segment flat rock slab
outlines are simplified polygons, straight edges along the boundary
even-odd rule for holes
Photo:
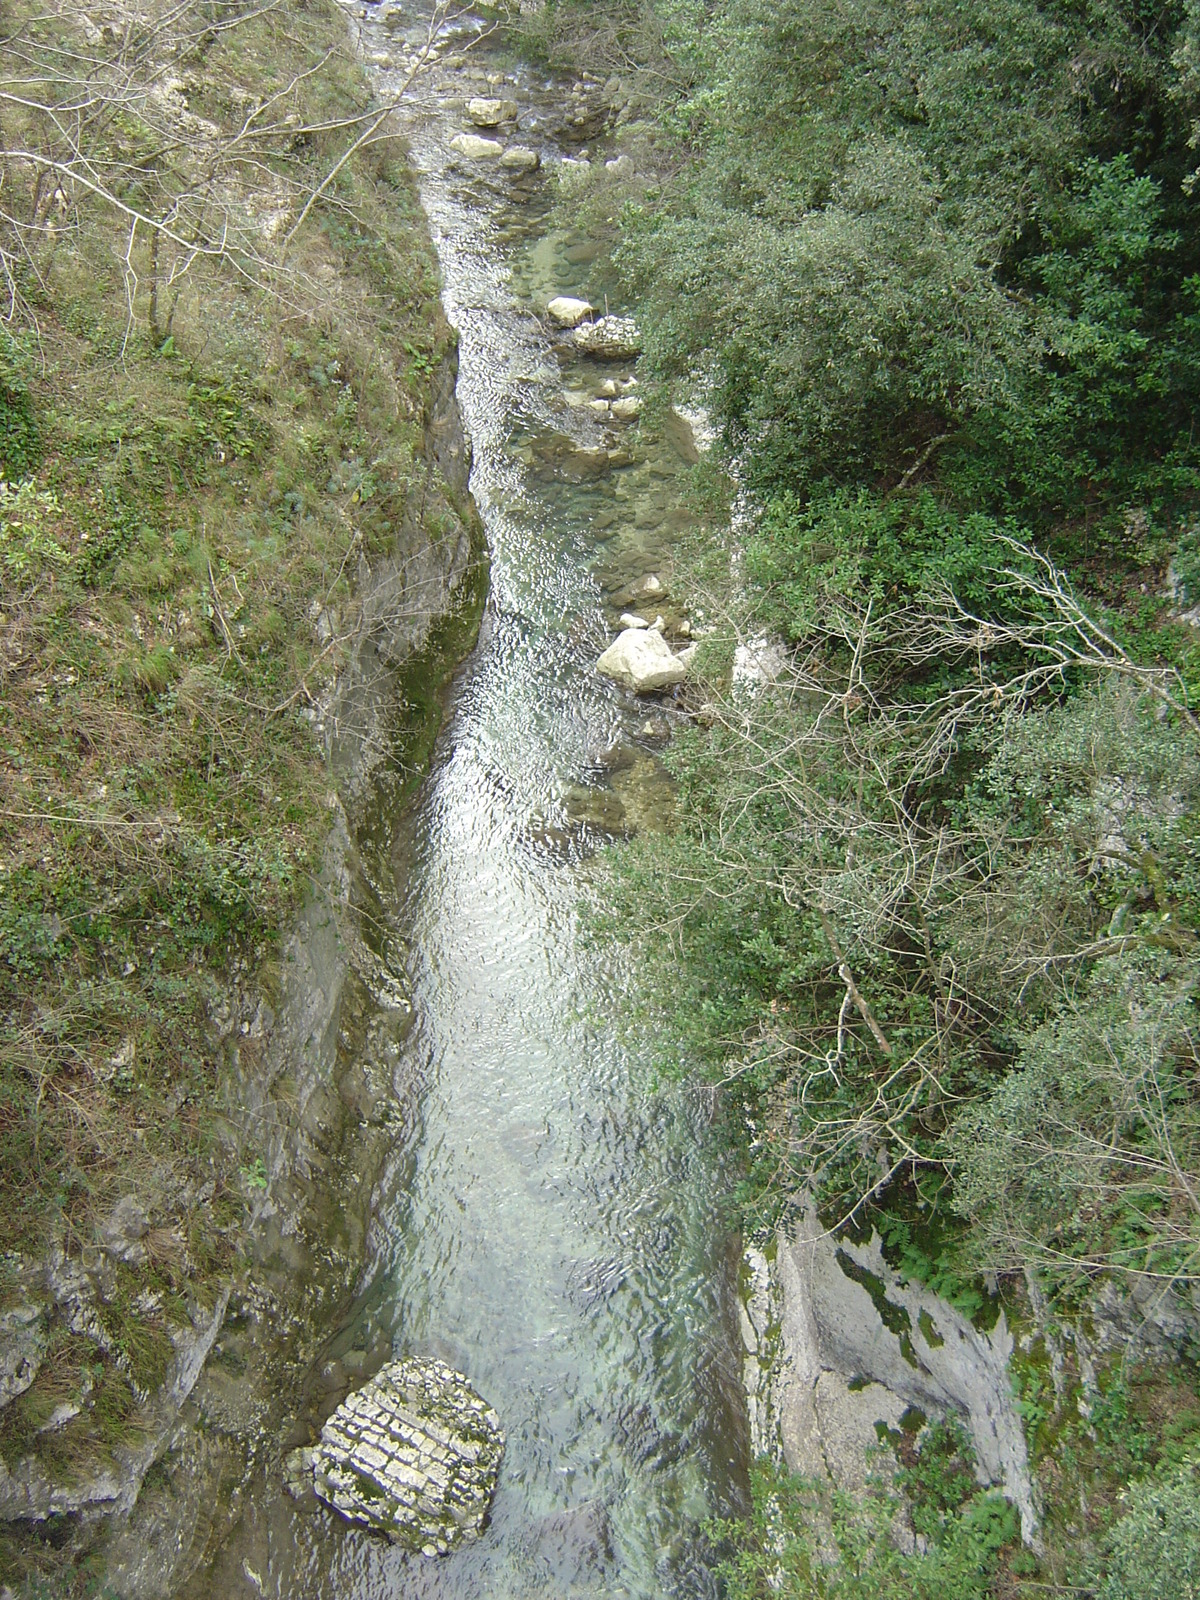
[[[433,1557],[479,1537],[495,1488],[505,1440],[496,1414],[461,1375],[438,1360],[407,1359],[388,1364],[372,1381],[350,1395],[325,1424],[318,1445],[289,1457],[289,1478],[311,1469],[314,1493],[343,1516],[382,1533],[405,1549]]]

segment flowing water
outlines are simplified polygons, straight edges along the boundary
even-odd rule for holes
[[[546,173],[522,178],[455,159],[448,140],[468,125],[461,104],[466,93],[516,94],[524,109],[520,143],[535,143],[549,166],[557,154],[540,129],[562,88],[521,74],[489,89],[481,71],[495,71],[478,46],[465,67],[445,63],[408,99],[409,137],[441,263],[447,315],[460,331],[459,399],[476,458],[472,483],[492,552],[492,592],[479,645],[458,679],[432,771],[408,817],[385,837],[386,880],[405,885],[390,915],[407,939],[416,1020],[402,1068],[416,1095],[415,1123],[393,1163],[375,1224],[371,1278],[334,1350],[440,1355],[465,1372],[499,1413],[509,1442],[486,1537],[439,1562],[409,1557],[323,1511],[303,1516],[279,1498],[263,1591],[283,1596],[614,1597],[715,1595],[702,1521],[737,1504],[745,1470],[735,1322],[736,1267],[718,1208],[728,1181],[697,1096],[655,1088],[631,1018],[638,993],[635,963],[582,941],[576,917],[600,835],[662,825],[671,795],[655,753],[670,730],[670,709],[632,702],[591,670],[612,629],[612,590],[666,572],[685,460],[669,438],[622,430],[583,401],[632,369],[566,361],[536,314],[551,295],[579,289],[589,245],[551,226]],[[404,35],[360,17],[367,55],[403,50]],[[598,473],[595,452],[607,446],[611,461]],[[411,39],[425,27],[414,8]]]

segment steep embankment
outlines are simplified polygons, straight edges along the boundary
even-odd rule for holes
[[[369,1082],[353,1058],[360,994],[386,992],[400,1032],[406,1002],[358,886],[355,824],[380,784],[402,790],[428,747],[441,675],[472,638],[486,576],[453,391],[455,351],[437,299],[436,267],[402,151],[379,125],[338,11],[321,3],[279,9],[242,6],[30,11],[11,20],[4,46],[9,79],[3,263],[10,297],[0,396],[0,721],[0,1012],[0,1202],[5,1220],[0,1282],[0,1579],[88,1582],[83,1551],[112,1512],[127,1511],[168,1439],[187,1472],[158,1468],[138,1521],[163,1535],[108,1554],[125,1588],[144,1593],[183,1575],[272,1413],[269,1395],[309,1354],[311,1313],[344,1297],[362,1247],[374,1159],[388,1124],[391,1076]],[[218,1389],[226,1426],[200,1441],[178,1417],[223,1327]]]

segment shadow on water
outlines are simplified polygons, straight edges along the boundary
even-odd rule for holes
[[[475,172],[448,144],[467,125],[461,104],[498,68],[472,53],[464,66],[445,60],[409,106],[407,131],[441,262],[447,313],[460,332],[459,398],[476,457],[472,485],[492,547],[492,592],[478,648],[457,681],[431,775],[405,817],[380,824],[377,881],[404,885],[387,918],[402,934],[416,1017],[398,1070],[412,1109],[378,1200],[371,1270],[353,1317],[327,1351],[328,1405],[392,1353],[436,1355],[461,1368],[500,1414],[509,1443],[486,1537],[440,1562],[410,1558],[319,1509],[300,1510],[279,1493],[258,1519],[269,1531],[261,1591],[281,1596],[516,1598],[715,1596],[702,1522],[739,1504],[745,1481],[745,1436],[736,1335],[736,1266],[719,1213],[727,1179],[702,1106],[681,1087],[654,1092],[634,1028],[639,972],[626,953],[596,951],[580,938],[576,913],[594,844],[666,817],[671,791],[655,755],[670,728],[670,708],[634,704],[590,670],[612,627],[614,594],[650,574],[667,575],[687,445],[616,428],[586,398],[632,370],[565,361],[536,314],[551,295],[579,289],[587,250],[549,228],[548,179]],[[566,92],[518,71],[503,86],[523,105],[521,141],[540,146],[546,168],[556,154],[537,133],[546,96]],[[361,17],[368,59],[401,49],[404,32]]]

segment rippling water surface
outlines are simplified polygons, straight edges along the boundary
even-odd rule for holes
[[[636,1007],[637,967],[620,952],[600,953],[582,943],[576,921],[594,836],[579,821],[578,798],[612,762],[641,774],[642,811],[625,818],[651,826],[666,794],[644,727],[648,715],[590,670],[608,635],[600,584],[661,569],[677,515],[679,457],[664,443],[638,446],[633,464],[582,484],[540,465],[539,440],[601,441],[604,423],[563,397],[622,371],[563,367],[535,313],[549,296],[577,288],[585,247],[548,231],[545,177],[521,180],[456,166],[447,141],[467,123],[449,97],[447,68],[411,100],[410,139],[442,266],[446,312],[461,334],[459,397],[476,458],[472,483],[492,548],[492,593],[479,647],[460,675],[432,773],[389,849],[404,901],[393,911],[409,942],[416,1023],[406,1048],[419,1109],[406,1145],[397,1151],[376,1224],[372,1277],[340,1346],[440,1355],[466,1372],[499,1413],[509,1439],[499,1491],[484,1540],[437,1563],[409,1558],[325,1513],[303,1517],[279,1506],[266,1588],[281,1595],[466,1597],[705,1596],[716,1593],[700,1530],[704,1518],[735,1503],[743,1445],[731,1311],[736,1286],[718,1206],[725,1183],[700,1105],[683,1091],[653,1092],[643,1051],[622,1024]],[[556,90],[522,78],[523,141],[556,156],[538,125]],[[367,49],[400,49],[403,37],[364,21]]]

